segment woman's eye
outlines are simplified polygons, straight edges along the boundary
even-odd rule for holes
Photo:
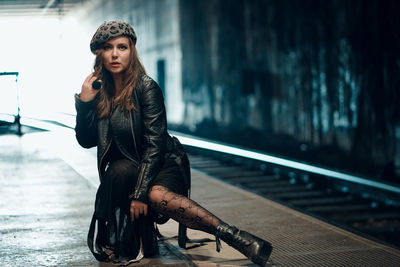
[[[104,46],[103,49],[106,50],[110,50],[112,48],[109,46]]]
[[[118,48],[121,50],[126,50],[127,48],[128,47],[123,45]]]

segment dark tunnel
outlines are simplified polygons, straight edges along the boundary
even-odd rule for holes
[[[245,227],[273,244],[274,250],[267,266],[399,266],[400,256],[400,0],[64,0],[0,0],[1,41],[0,46],[0,197],[0,265],[104,266],[91,256],[85,243],[97,187],[102,184],[101,176],[116,160],[127,159],[138,168],[150,166],[149,159],[140,158],[152,143],[157,149],[157,176],[162,168],[171,167],[174,181],[201,204],[207,205],[239,227]],[[146,125],[163,121],[157,130],[136,122],[140,110],[129,110],[132,131],[126,139],[127,149],[118,147],[118,134],[109,138],[101,156],[94,149],[102,144],[93,130],[79,140],[76,122],[84,116],[83,124],[98,127],[95,112],[80,117],[76,110],[86,105],[80,95],[83,81],[93,70],[94,57],[89,45],[98,26],[107,20],[122,20],[132,25],[137,36],[137,44],[125,38],[132,52],[137,50],[147,74],[159,84],[158,101],[164,97],[167,122],[161,116]],[[224,246],[224,254],[214,254],[215,246],[220,247],[219,239],[201,235],[193,243],[186,235],[186,229],[171,220],[161,228],[171,238],[159,235],[154,239],[161,248],[161,257],[138,261],[139,266],[210,266],[216,262],[222,266],[250,266],[247,255],[239,257]],[[117,108],[115,83],[105,109],[105,122]],[[171,146],[186,162],[185,172],[177,172]],[[137,144],[132,125],[145,128]],[[164,140],[158,144],[148,136],[165,132]],[[121,121],[115,120],[113,125],[103,129],[107,134]],[[136,200],[130,196],[120,201],[129,205]],[[150,184],[138,179],[134,190],[140,193],[137,185]],[[205,235],[217,233],[214,224]],[[137,178],[146,171],[125,175]],[[158,115],[163,114],[164,108],[160,100]],[[140,86],[130,82],[133,93]],[[133,95],[124,94],[130,102]],[[172,215],[184,210],[181,206]]]

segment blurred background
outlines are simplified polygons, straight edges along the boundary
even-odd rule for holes
[[[98,26],[106,20],[122,19],[132,24],[138,36],[137,48],[148,73],[158,82],[164,93],[170,129],[216,140],[362,176],[400,184],[400,15],[400,0],[355,0],[153,0],[0,0],[1,43],[0,51],[0,122],[12,121],[20,106],[20,117],[53,121],[74,127],[74,94],[79,92],[84,79],[92,70],[94,58],[89,49],[90,40]]]

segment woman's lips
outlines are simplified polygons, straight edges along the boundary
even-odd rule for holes
[[[121,64],[119,63],[111,63],[111,66],[113,67],[117,67]]]

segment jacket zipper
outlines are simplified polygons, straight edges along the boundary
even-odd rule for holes
[[[100,160],[98,167],[98,169],[100,181],[102,181],[101,169],[103,158],[104,160],[104,157],[107,153],[111,145],[112,141],[113,140],[111,140],[108,145]]]
[[[143,179],[143,176],[144,168],[141,168],[139,175],[139,180],[138,180],[136,188],[134,194],[134,198],[137,198],[138,196],[139,191],[141,187]]]
[[[101,170],[102,162],[110,147],[112,142],[112,139],[111,139],[107,146],[107,147],[101,158],[98,166],[98,170],[100,179],[101,182],[102,180]],[[114,97],[111,101],[110,112],[111,113],[113,112],[114,108]]]
[[[140,157],[137,149],[137,145],[134,132],[133,122],[132,115],[132,111],[129,112],[130,119],[130,123],[132,135],[134,143],[136,155],[138,159],[139,163],[139,167],[140,165]],[[143,178],[142,171],[141,169],[141,172],[139,174],[139,180],[137,181],[137,185],[134,193],[134,197],[137,198],[138,191],[141,186]]]
[[[133,124],[132,115],[132,111],[129,112],[130,119],[130,123],[132,135],[134,143],[136,155],[139,162],[140,160],[139,153],[138,153],[136,141],[134,133]]]

